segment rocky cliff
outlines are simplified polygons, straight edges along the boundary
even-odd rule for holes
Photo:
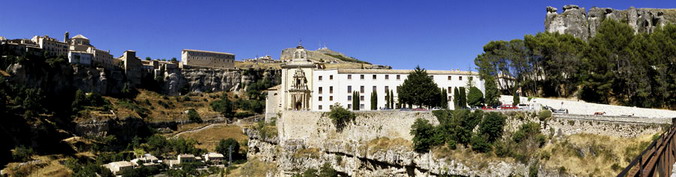
[[[567,5],[563,7],[563,12],[559,14],[558,9],[550,6],[546,8],[547,12],[545,20],[545,31],[550,32],[555,32],[569,34],[585,40],[595,35],[597,29],[603,20],[607,19],[611,19],[625,23],[632,27],[638,33],[646,32],[650,33],[658,27],[668,23],[676,23],[676,9],[671,9],[631,8],[624,10],[618,10],[610,8],[605,8],[593,7],[588,11],[576,5]]]
[[[243,70],[217,69],[184,69],[177,72],[165,73],[164,82],[162,86],[163,91],[169,95],[178,95],[179,93],[194,92],[205,92],[228,91],[239,91],[244,86],[257,81],[260,79],[266,79],[273,80],[282,76],[280,70],[254,70],[250,72],[260,72],[260,78],[250,74],[245,74]]]

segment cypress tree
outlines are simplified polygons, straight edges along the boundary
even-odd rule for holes
[[[377,110],[377,92],[375,91],[373,91],[371,95],[371,103],[370,101],[371,106],[371,110]]]
[[[460,97],[459,92],[457,87],[454,87],[453,96],[453,101],[455,110],[456,109],[458,109],[460,104],[460,99],[459,101]]]
[[[459,105],[461,108],[465,108],[467,105],[467,96],[466,91],[464,87],[460,87],[459,90]]]
[[[389,103],[390,101],[390,108],[393,108],[391,109],[395,108],[394,103],[394,99],[393,90],[388,91],[390,92],[389,96],[390,95]]]
[[[445,88],[441,88],[441,92],[440,107],[443,109],[448,109],[448,100],[447,96],[448,98],[447,90]]]

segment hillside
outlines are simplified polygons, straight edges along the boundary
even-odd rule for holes
[[[308,50],[308,59],[323,65],[328,69],[342,68],[349,69],[372,68],[385,69],[389,69],[392,67],[381,65],[376,65],[366,61],[358,59],[336,51],[326,48],[322,48],[317,50]],[[271,69],[280,69],[283,63],[260,63],[252,62],[238,61],[235,63],[235,67],[240,68]],[[282,50],[280,57],[281,61],[291,60],[293,58],[292,55],[296,48],[287,48]]]

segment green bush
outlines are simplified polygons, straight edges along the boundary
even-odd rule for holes
[[[331,118],[338,131],[342,131],[342,130],[349,122],[353,121],[356,117],[356,115],[352,112],[344,108],[338,104],[335,104],[335,105],[331,107],[331,111],[327,114],[329,114],[329,118]]]
[[[489,144],[488,139],[486,136],[478,135],[474,135],[473,137],[472,135],[470,142],[471,146],[474,151],[483,153],[488,152],[492,150],[490,143]]]
[[[15,161],[20,161],[22,162],[30,160],[32,155],[34,155],[34,152],[32,148],[28,148],[24,146],[18,146],[12,150],[12,156]]]
[[[233,160],[236,160],[241,158],[241,156],[239,152],[240,146],[238,142],[234,139],[233,138],[229,138],[224,140],[222,139],[220,140],[218,145],[216,146],[215,151],[224,155],[225,159],[228,159],[228,155],[230,151],[229,149],[232,145],[232,156]]]
[[[503,132],[503,128],[506,122],[506,120],[505,116],[500,113],[494,112],[490,112],[485,115],[483,120],[479,125],[479,129],[480,133],[487,136],[487,141],[490,142],[494,142],[498,139],[502,137]]]
[[[411,128],[411,132],[410,133],[414,136],[412,140],[413,142],[414,150],[418,152],[424,152],[428,151],[430,147],[436,145],[435,142],[432,137],[435,135],[435,127],[430,124],[428,120],[418,118],[414,123]]]
[[[538,115],[538,119],[541,121],[545,121],[546,120],[552,116],[552,112],[548,110],[544,110],[540,111]]]
[[[189,109],[188,112],[189,121],[197,123],[202,123],[203,121],[195,109]]]

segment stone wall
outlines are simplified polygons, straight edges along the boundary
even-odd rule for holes
[[[410,143],[413,138],[410,134],[410,127],[417,118],[428,119],[433,124],[439,124],[435,116],[430,112],[398,111],[363,111],[357,112],[358,117],[341,131],[337,131],[327,114],[323,112],[291,111],[285,111],[277,121],[278,137],[261,139],[254,131],[246,130],[249,137],[249,157],[277,163],[279,171],[277,176],[290,176],[310,168],[318,169],[323,163],[328,163],[341,174],[353,176],[438,176],[444,174],[448,174],[472,176],[491,176],[528,175],[528,165],[512,161],[488,160],[455,159],[447,157],[436,157],[431,153],[420,153],[412,151]],[[581,116],[557,116],[546,122],[548,127],[543,127],[542,132],[546,134],[551,131],[557,136],[565,136],[574,134],[585,133],[622,137],[635,137],[640,135],[653,134],[660,132],[669,121],[637,118],[597,118]],[[527,122],[540,122],[533,112],[505,112],[509,115],[505,131],[512,132],[517,130],[520,125]],[[373,142],[383,140],[401,140],[398,144],[390,144],[384,148]],[[544,172],[552,169],[539,169]],[[525,116],[515,116],[521,113]]]

